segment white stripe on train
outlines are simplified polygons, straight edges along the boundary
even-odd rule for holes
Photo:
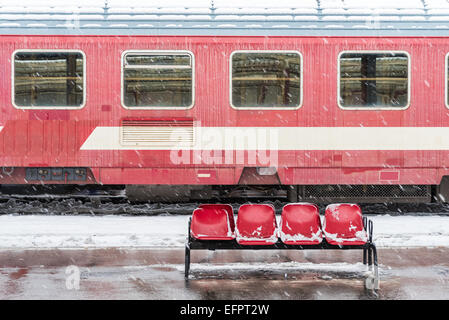
[[[175,149],[184,150],[449,150],[449,127],[199,127],[195,128],[193,143],[189,142],[182,142],[178,144],[158,142],[137,142],[133,145],[122,142],[121,127],[96,127],[83,144],[80,150],[171,150]],[[176,128],[174,132],[175,139],[184,136],[182,132],[175,132],[182,129]],[[153,141],[154,137],[149,138]]]

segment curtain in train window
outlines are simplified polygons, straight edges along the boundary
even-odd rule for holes
[[[78,52],[17,52],[14,56],[14,102],[16,106],[21,107],[81,107],[84,103],[84,59],[82,54]]]
[[[232,54],[232,105],[237,108],[295,108],[300,106],[301,102],[301,57],[299,53],[283,52],[236,52]]]
[[[408,57],[405,53],[390,53],[343,53],[340,57],[340,70],[339,83],[340,91],[339,102],[342,107],[380,108],[384,107],[391,108],[402,108],[408,105],[409,95],[408,78],[409,74],[408,67],[409,64]]]
[[[193,106],[193,69],[192,56],[187,53],[129,53],[124,56],[123,82],[123,102],[126,107],[162,107],[187,108]]]

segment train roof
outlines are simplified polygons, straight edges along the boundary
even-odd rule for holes
[[[223,35],[272,36],[449,36],[449,0],[294,0],[166,0],[162,1],[140,0],[79,0],[74,2],[65,0],[0,0],[0,34],[60,35]]]

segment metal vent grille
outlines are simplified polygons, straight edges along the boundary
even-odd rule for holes
[[[322,202],[335,201],[352,201],[375,202],[398,202],[421,201],[430,201],[431,193],[430,186],[426,185],[308,185],[300,187],[300,197],[304,200],[310,199],[321,200]]]
[[[192,119],[170,119],[166,120],[156,119],[146,119],[144,120],[122,120],[121,131],[121,144],[128,146],[144,146],[158,148],[169,148],[188,147],[194,145],[194,128]]]

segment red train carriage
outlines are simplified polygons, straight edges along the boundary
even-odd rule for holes
[[[312,1],[300,3],[281,1],[276,5],[249,1],[245,8],[230,1],[197,1],[180,5],[179,1],[168,1],[163,8],[150,4],[113,1],[89,1],[89,6],[73,8],[61,2],[25,2],[22,8],[6,0],[0,8],[0,142],[1,184],[125,185],[131,198],[161,200],[243,196],[284,195],[292,201],[311,199],[318,201],[352,200],[357,201],[419,201],[444,200],[448,198],[449,154],[449,116],[447,96],[448,38],[449,5],[435,1],[407,1],[368,8],[351,1]]]

